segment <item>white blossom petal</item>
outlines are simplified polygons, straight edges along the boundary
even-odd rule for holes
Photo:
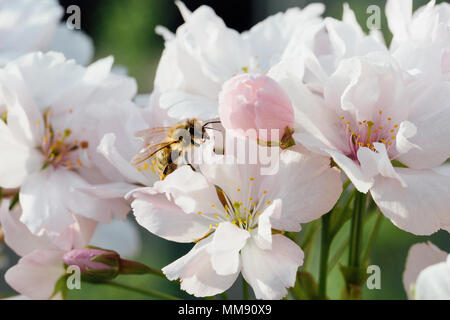
[[[396,168],[396,172],[406,184],[406,188],[402,186],[397,179],[388,178],[380,176],[376,177],[374,185],[371,190],[371,194],[374,200],[384,215],[390,219],[395,225],[404,230],[419,235],[428,235],[437,231],[442,228],[448,228],[450,224],[450,213],[448,209],[450,206],[450,197],[446,196],[450,193],[450,180],[444,175],[438,174],[431,170],[418,170],[403,168]]]
[[[282,299],[287,293],[286,288],[292,287],[296,280],[297,268],[303,264],[303,252],[294,242],[283,236],[279,235],[273,235],[272,246],[272,250],[264,250],[259,248],[254,241],[250,240],[242,250],[242,273],[245,279],[253,289],[257,299]]]
[[[211,260],[211,256],[208,252],[208,248],[211,244],[212,236],[197,243],[189,253],[165,267],[162,270],[169,280],[173,280],[180,279],[181,283],[181,289],[197,297],[202,297],[213,296],[228,290],[238,277],[239,271],[237,273],[224,276],[217,274],[212,265]]]

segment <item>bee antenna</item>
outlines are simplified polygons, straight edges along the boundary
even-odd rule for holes
[[[222,123],[221,122],[220,120],[212,120],[214,121],[209,121],[203,124],[203,127],[205,127],[210,124],[218,123]]]

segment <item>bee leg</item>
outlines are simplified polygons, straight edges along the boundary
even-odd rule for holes
[[[176,165],[178,164],[173,163],[169,163],[165,168],[163,172],[163,175],[166,176],[170,174],[176,170],[178,166]]]

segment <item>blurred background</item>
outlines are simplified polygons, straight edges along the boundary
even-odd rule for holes
[[[65,7],[75,4],[81,8],[81,27],[93,40],[95,47],[95,59],[114,54],[116,64],[126,66],[129,75],[137,79],[140,93],[148,93],[152,91],[154,76],[160,56],[164,47],[163,39],[154,33],[156,25],[162,25],[173,31],[183,22],[177,8],[172,0],[60,0],[61,5]],[[381,290],[363,290],[363,299],[405,299],[406,295],[402,283],[402,274],[404,270],[407,253],[412,244],[429,240],[444,250],[450,251],[450,241],[448,233],[441,231],[430,237],[418,237],[398,229],[388,220],[384,218],[370,258],[371,263],[381,267]],[[311,2],[323,2],[327,7],[325,15],[341,19],[343,2],[347,2],[354,11],[361,25],[365,28],[367,6],[374,4],[379,5],[384,13],[385,1],[337,0],[312,1],[300,0],[229,0],[225,1],[199,0],[185,0],[184,2],[191,11],[202,5],[210,5],[229,27],[243,31],[270,15],[291,7],[303,7]],[[173,243],[158,238],[136,225],[142,245],[135,259],[155,268],[161,268],[185,254],[192,246]],[[126,290],[83,283],[82,290],[72,290],[68,297],[73,299],[148,299],[148,297]],[[141,288],[151,288],[183,298],[193,299],[179,290],[179,284],[151,276],[128,276],[118,278],[118,282],[126,283]],[[4,281],[4,273],[9,266],[15,264],[18,258],[4,246],[3,253],[0,257],[0,298],[15,294]],[[330,273],[328,291],[330,298],[339,298],[344,282],[339,270],[336,266]],[[317,278],[320,233],[311,252],[311,262],[310,269]],[[331,255],[340,247],[349,234],[349,226],[345,225],[333,243]],[[241,281],[237,281],[228,294],[230,298],[242,299]],[[382,31],[389,43],[391,37],[383,14],[382,23]],[[366,241],[375,220],[373,216],[368,222],[364,234]],[[428,0],[414,0],[414,8],[427,4]],[[341,261],[345,262],[347,258],[345,253]],[[130,222],[135,224],[130,214]]]

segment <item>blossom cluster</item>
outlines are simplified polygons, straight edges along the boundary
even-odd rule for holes
[[[207,297],[226,292],[241,274],[258,299],[282,299],[296,283],[298,271],[306,255],[293,236],[302,226],[330,214],[342,197],[350,193],[366,194],[393,225],[415,235],[430,235],[438,231],[450,232],[450,128],[450,4],[432,1],[413,12],[411,0],[387,0],[386,15],[393,38],[389,46],[378,29],[364,32],[347,4],[341,20],[323,16],[324,6],[318,3],[272,15],[242,34],[230,28],[208,5],[191,12],[181,1],[176,3],[185,22],[174,33],[160,26],[155,29],[166,41],[146,107],[137,106],[137,81],[114,71],[112,56],[91,63],[93,43],[82,31],[69,31],[59,23],[63,11],[56,1],[2,0],[0,14],[0,43],[0,221],[5,243],[22,258],[6,272],[5,281],[19,293],[34,300],[65,297],[56,287],[69,265],[80,264],[83,272],[95,277],[108,268],[111,256],[120,260],[113,274],[125,272],[126,263],[108,250],[119,251],[120,241],[94,241],[95,236],[105,224],[118,226],[114,234],[102,233],[112,239],[123,233],[128,213],[134,217],[139,225],[161,238],[178,243],[196,243],[188,253],[161,270],[168,280],[181,280],[180,288],[197,297]],[[404,274],[405,289],[410,298],[428,299],[450,298],[450,271],[448,255],[431,244],[419,244],[411,249]],[[270,155],[270,171],[261,155]],[[100,242],[109,249],[89,249]],[[192,159],[187,160],[186,150],[195,151]],[[234,143],[243,148],[229,148]]]

